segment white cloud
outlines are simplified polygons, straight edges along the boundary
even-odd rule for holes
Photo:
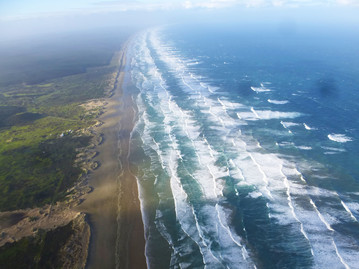
[[[285,3],[285,1],[277,0],[273,0],[275,1],[272,1],[273,6],[276,7],[280,7],[284,5]]]
[[[101,13],[115,12],[136,11],[172,10],[199,9],[215,9],[235,7],[251,8],[268,7],[280,8],[283,7],[289,7],[293,8],[309,6],[348,6],[359,7],[359,0],[174,0],[170,1],[166,0],[87,0],[82,0],[82,2],[87,4],[83,6],[79,4],[75,6],[68,6],[64,4],[62,10],[43,10],[36,12],[32,12],[17,14],[0,14],[0,21],[10,19],[15,19],[27,17],[43,17],[62,16],[68,14],[78,14]]]
[[[232,6],[237,4],[237,1],[233,0],[213,0],[209,1],[196,1],[192,2],[188,1],[185,2],[185,7],[188,8],[222,8]],[[190,5],[187,4],[191,3],[190,4]]]
[[[348,5],[359,6],[359,1],[357,0],[337,0],[336,2],[340,5]]]
[[[191,1],[185,1],[183,5],[184,8],[189,9],[193,7],[193,5]]]
[[[355,6],[359,6],[359,0],[209,0],[205,1],[201,0],[190,0],[182,1],[182,7],[187,9],[196,8],[223,8],[235,6],[246,7],[250,8],[261,7],[294,7],[317,6],[336,6],[340,5]],[[174,4],[171,6],[174,8],[178,8],[178,5]]]

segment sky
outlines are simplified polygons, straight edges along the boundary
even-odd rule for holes
[[[272,7],[276,8],[285,7],[294,8],[312,6],[319,6],[334,7],[338,6],[349,7],[359,7],[359,0],[0,0],[0,20],[10,20],[35,17],[58,16],[72,14],[84,14],[129,11],[150,10],[150,11],[161,10],[177,10],[200,9],[219,9],[237,7],[253,8],[266,7]]]
[[[335,27],[338,23],[347,28],[359,28],[359,0],[0,0],[0,29],[1,43],[31,36],[47,35],[48,33],[72,31],[79,31],[91,29],[99,29],[111,27],[140,28],[173,23],[226,23],[230,25],[236,25],[236,23],[249,23],[254,24],[262,22],[270,22],[282,25],[301,23],[308,25],[317,25],[321,23]]]

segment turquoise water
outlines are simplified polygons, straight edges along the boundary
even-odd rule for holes
[[[359,254],[359,192],[358,133],[359,37],[341,29],[334,29],[329,33],[323,28],[310,29],[300,28],[289,34],[269,25],[260,27],[228,27],[210,26],[185,27],[175,26],[152,29],[141,33],[132,40],[130,55],[132,81],[138,90],[134,96],[138,109],[138,120],[132,137],[136,150],[131,160],[139,165],[138,178],[146,238],[146,255],[149,268],[358,268]]]

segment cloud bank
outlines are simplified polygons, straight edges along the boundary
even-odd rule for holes
[[[209,0],[205,1],[201,0],[172,1],[140,1],[115,0],[111,1],[99,1],[95,3],[97,6],[117,8],[123,10],[145,10],[168,9],[183,9],[206,8],[210,9],[215,8],[240,7],[246,7],[250,8],[259,7],[294,7],[292,8],[311,6],[359,6],[359,0]]]
[[[28,2],[29,11],[20,0],[14,0],[11,2],[7,2],[7,6],[13,6],[13,12],[1,12],[2,4],[0,0],[0,20],[8,20],[25,18],[48,17],[70,15],[75,15],[101,13],[116,12],[141,11],[153,11],[170,10],[174,11],[179,10],[214,9],[237,8],[289,8],[312,7],[340,7],[359,7],[359,0],[174,0],[170,1],[166,0],[83,0],[78,2],[66,0],[60,6],[58,0],[51,2],[47,2],[47,5],[39,5],[42,6],[48,6],[49,8],[34,12],[33,7],[31,10],[31,1]],[[21,5],[22,9],[22,13],[17,13],[15,7]],[[38,4],[42,0],[32,0]]]

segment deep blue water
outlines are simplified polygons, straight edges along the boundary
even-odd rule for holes
[[[141,168],[137,171],[146,235],[146,257],[151,268],[359,268],[359,162],[357,156],[359,149],[359,49],[359,37],[350,30],[296,27],[288,31],[272,26],[174,26],[152,29],[139,34],[132,42],[130,56],[132,81],[138,90],[134,95],[138,108],[138,121],[133,135],[134,151],[132,159]]]

